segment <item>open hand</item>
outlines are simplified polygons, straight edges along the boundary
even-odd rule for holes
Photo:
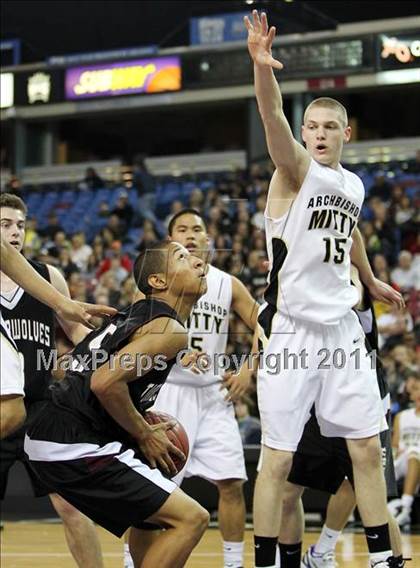
[[[396,305],[400,309],[404,308],[405,304],[404,300],[401,294],[389,285],[376,278],[375,278],[372,283],[369,287],[369,291],[373,299],[389,304]]]
[[[229,371],[224,374],[220,390],[225,389],[228,391],[225,397],[225,401],[234,402],[240,399],[244,395],[246,394],[251,384],[252,378],[252,369],[248,368],[248,364],[244,364],[236,375],[233,371]]]
[[[114,316],[118,311],[114,308],[103,305],[98,305],[75,301],[63,296],[63,298],[55,309],[57,315],[60,319],[72,321],[83,324],[91,329],[96,329],[91,322],[92,317]]]
[[[186,457],[175,445],[171,443],[166,434],[166,430],[172,429],[175,423],[172,421],[161,423],[154,425],[150,425],[150,428],[141,438],[137,439],[138,446],[150,464],[152,468],[158,467],[166,473],[172,475],[176,474],[177,470],[171,457],[171,454],[185,461]]]
[[[269,29],[266,15],[263,11],[260,18],[257,10],[253,10],[252,15],[252,23],[246,15],[243,19],[248,31],[248,49],[251,57],[256,65],[269,66],[278,69],[282,69],[283,65],[281,62],[273,58],[271,50],[273,40],[275,36],[276,30],[273,26]]]

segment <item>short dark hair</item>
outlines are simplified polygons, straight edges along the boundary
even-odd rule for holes
[[[187,208],[180,211],[173,216],[170,221],[168,227],[168,233],[171,237],[173,230],[174,226],[178,218],[186,214],[192,214],[198,216],[203,222],[204,226],[207,232],[207,224],[205,219],[203,215],[198,211],[192,208]]]
[[[168,257],[166,253],[171,243],[168,241],[160,241],[147,246],[147,248],[139,254],[134,263],[133,272],[133,276],[140,291],[147,295],[151,294],[153,290],[148,281],[150,276],[157,273],[166,272]]]
[[[26,217],[28,212],[27,206],[21,198],[16,195],[9,193],[2,193],[0,196],[0,207],[7,207],[21,211]]]

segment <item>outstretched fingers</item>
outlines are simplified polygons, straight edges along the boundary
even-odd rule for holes
[[[254,31],[258,32],[259,34],[261,31],[262,27],[259,15],[257,10],[253,10],[252,12],[253,24]]]

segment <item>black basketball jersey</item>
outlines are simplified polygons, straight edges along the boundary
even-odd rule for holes
[[[0,297],[1,305],[1,313],[8,331],[10,335],[16,344],[18,350],[23,354],[24,360],[25,390],[25,402],[27,406],[38,401],[45,400],[48,396],[48,388],[51,376],[50,372],[42,363],[42,359],[48,361],[55,347],[55,318],[53,310],[27,293],[24,289],[18,286],[12,295],[3,292]],[[33,261],[29,261],[32,266],[44,279],[51,281],[47,265]]]
[[[376,369],[379,388],[382,400],[387,396],[389,392],[386,380],[385,370],[379,356],[377,324],[372,301],[368,290],[364,285],[363,296],[364,310],[355,310],[358,316],[366,337],[366,346],[368,351],[372,356],[376,364]]]
[[[130,337],[140,328],[152,320],[161,317],[168,317],[180,321],[176,312],[166,303],[153,299],[147,299],[139,301],[107,320],[101,328],[92,332],[81,342],[77,345],[72,354],[72,370],[67,372],[64,380],[51,386],[53,404],[73,413],[78,418],[88,422],[90,426],[100,434],[117,436],[120,441],[127,437],[127,432],[118,425],[102,406],[90,388],[92,374],[97,368],[106,363],[112,368],[112,355],[129,343]],[[129,394],[134,405],[139,412],[143,413],[154,404],[160,389],[166,379],[169,372],[176,360],[165,360],[156,358],[150,371],[137,379],[128,383]]]

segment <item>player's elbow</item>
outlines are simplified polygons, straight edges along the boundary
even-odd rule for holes
[[[11,399],[1,400],[0,415],[0,439],[3,439],[11,434],[23,424],[26,418],[26,411],[22,397],[16,397]]]
[[[102,373],[94,373],[91,378],[90,388],[97,398],[101,400],[105,398],[110,395],[111,385],[105,378]]]

